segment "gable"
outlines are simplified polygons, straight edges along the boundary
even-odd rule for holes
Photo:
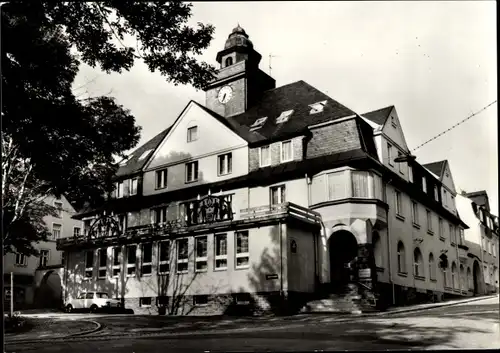
[[[201,156],[213,154],[224,150],[228,150],[247,145],[245,140],[218,119],[206,109],[194,102],[190,102],[181,114],[152,156],[145,169],[150,169],[165,165],[171,164]],[[192,141],[188,142],[188,129],[192,128],[196,129],[196,138]]]
[[[393,107],[385,122],[385,123],[382,129],[382,133],[386,136],[402,149],[406,152],[409,152],[404,135],[396,109]]]
[[[456,191],[454,183],[449,165],[449,163],[445,163],[444,168],[444,170],[441,176],[441,178],[442,184],[449,188],[452,192],[454,194],[456,194]]]

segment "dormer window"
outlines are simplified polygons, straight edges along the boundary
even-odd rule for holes
[[[314,114],[322,112],[327,102],[325,99],[324,101],[322,101],[309,105],[310,108],[311,106],[310,114]]]
[[[283,123],[289,120],[289,118],[292,114],[295,111],[291,110],[286,111],[282,112],[280,116],[276,119],[276,124]]]
[[[197,140],[197,126],[193,126],[189,128],[188,127],[187,134],[187,142],[191,142]]]
[[[250,127],[250,131],[254,131],[262,127],[263,126],[267,119],[267,117],[263,117],[256,120]]]
[[[119,166],[125,166],[131,158],[133,156],[131,155],[129,156],[128,156],[119,163]]]
[[[138,160],[140,161],[148,156],[152,150],[153,149],[149,149],[142,153]]]
[[[233,64],[233,59],[232,57],[228,57],[227,59],[226,57],[225,63],[225,67],[230,66]]]

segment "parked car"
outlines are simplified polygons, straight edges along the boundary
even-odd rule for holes
[[[100,310],[106,310],[108,311],[121,309],[122,307],[120,300],[116,299],[110,298],[108,294],[104,292],[83,292],[75,299],[70,300],[65,306],[65,311],[69,313],[75,310],[89,310],[94,313]]]

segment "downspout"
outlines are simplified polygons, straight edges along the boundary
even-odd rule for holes
[[[282,225],[281,221],[279,221],[279,228],[278,233],[279,231],[280,252],[280,263],[281,261],[280,268],[280,298],[283,299],[283,254],[282,235],[282,229],[281,225]]]
[[[315,284],[315,288],[319,287],[318,286],[319,279],[318,262],[318,251],[317,247],[318,243],[317,239],[317,235],[315,232],[313,235],[314,261],[314,268]],[[312,181],[308,176],[306,172],[305,177],[307,192],[307,203],[308,209],[311,205],[311,183]]]

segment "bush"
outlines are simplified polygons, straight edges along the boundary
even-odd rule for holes
[[[5,332],[8,333],[19,332],[24,330],[29,325],[26,325],[26,319],[25,319],[17,314],[12,316],[8,315],[4,315],[4,322]]]

